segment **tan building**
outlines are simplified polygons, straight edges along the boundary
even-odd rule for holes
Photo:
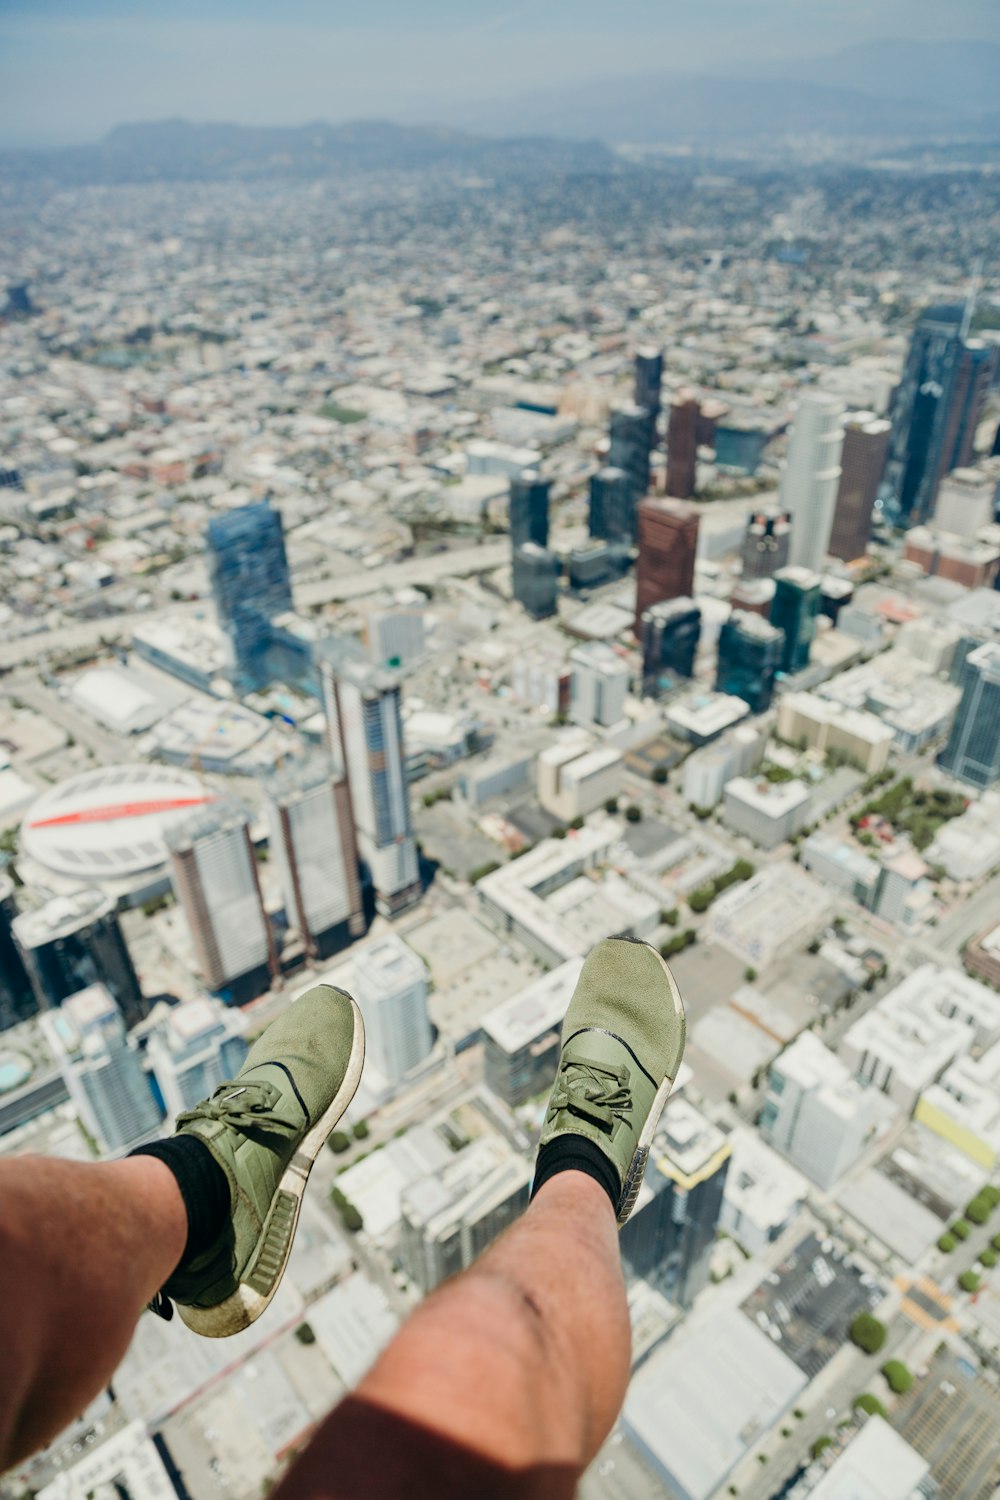
[[[589,734],[567,736],[540,754],[538,762],[538,795],[542,807],[565,823],[594,811],[620,792],[623,762],[621,752],[609,747],[595,750]]]
[[[869,774],[882,770],[886,765],[894,735],[893,730],[874,715],[863,710],[851,710],[831,701],[804,692],[788,694],[780,700],[776,733],[784,740],[794,744],[804,740],[808,746],[824,754],[838,752]]]

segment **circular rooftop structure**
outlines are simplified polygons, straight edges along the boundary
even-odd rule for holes
[[[217,800],[215,795],[195,773],[174,767],[133,764],[89,770],[46,792],[32,805],[21,826],[21,845],[27,855],[51,871],[87,884],[128,880],[163,865],[167,856],[164,834],[173,825]]]

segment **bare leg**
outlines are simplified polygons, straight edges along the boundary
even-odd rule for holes
[[[476,1494],[507,1493],[501,1478],[506,1475],[516,1494],[568,1494],[612,1427],[624,1398],[630,1366],[630,1328],[614,1213],[606,1192],[587,1175],[567,1170],[546,1183],[525,1214],[470,1269],[444,1285],[419,1306],[347,1403],[332,1414],[283,1484],[281,1500],[310,1496],[451,1496],[445,1476],[454,1474],[445,1454],[465,1453],[476,1466]],[[438,1473],[413,1472],[410,1455],[416,1442],[424,1468],[435,1440],[440,1444]],[[381,1443],[361,1443],[360,1426],[380,1429]],[[392,1422],[397,1420],[397,1441],[393,1452]],[[457,1477],[453,1493],[463,1493]]]
[[[3,1330],[5,1377],[0,1384],[0,1471],[21,1459],[55,1436],[106,1384],[126,1350],[141,1310],[176,1267],[187,1238],[187,1215],[174,1176],[163,1163],[149,1156],[93,1165],[30,1157],[0,1162],[0,1326]]]

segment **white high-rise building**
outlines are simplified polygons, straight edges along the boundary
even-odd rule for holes
[[[808,391],[801,395],[792,425],[780,491],[780,504],[792,517],[789,560],[791,565],[819,571],[828,551],[841,472],[841,455],[844,438],[844,407],[838,399],[821,391]]]
[[[255,851],[250,836],[246,811],[234,804],[223,802],[171,829],[167,837],[173,886],[187,918],[197,962],[208,988],[240,1004],[265,992],[278,971],[277,956],[260,889]]]
[[[417,851],[411,823],[409,788],[403,739],[399,676],[343,655],[321,662],[331,754],[346,770],[359,848],[371,871],[379,913],[392,915],[419,900],[421,892]]]
[[[306,763],[297,763],[273,775],[266,788],[271,850],[281,882],[288,922],[299,930],[309,957],[325,958],[364,932],[364,920],[351,801],[346,779],[325,756]]]
[[[368,616],[368,642],[371,659],[376,666],[385,667],[403,666],[419,658],[425,651],[425,626],[424,613],[426,601],[423,595],[415,592],[415,599],[397,601],[393,606],[382,609],[373,609]]]
[[[395,1083],[427,1057],[433,1045],[433,1036],[427,1010],[428,972],[422,960],[398,936],[390,935],[362,949],[353,963],[354,996],[362,1012],[365,1025],[367,1056],[373,1068],[389,1083]]]
[[[147,1056],[170,1118],[208,1098],[219,1084],[235,1077],[246,1059],[248,1048],[244,1038],[248,1023],[240,1008],[229,1008],[219,1001],[205,997],[185,1002],[171,1008],[150,1029],[147,1045]]]
[[[608,646],[600,641],[573,648],[569,658],[572,671],[570,715],[575,722],[585,727],[610,727],[622,720],[630,676],[627,664]]]
[[[99,982],[66,999],[58,1009],[42,1013],[39,1019],[82,1123],[105,1151],[117,1153],[159,1130],[160,1114],[144,1072],[138,1051],[129,1045],[122,1015],[107,987]]]

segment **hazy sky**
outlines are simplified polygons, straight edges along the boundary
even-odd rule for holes
[[[728,72],[750,65],[833,51],[855,42],[902,35],[917,40],[1000,39],[1000,0],[520,0],[234,0],[16,0],[0,0],[0,145],[42,145],[95,139],[115,123],[179,115],[198,120],[281,123],[373,117],[432,120],[444,106],[608,74],[676,68]]]

